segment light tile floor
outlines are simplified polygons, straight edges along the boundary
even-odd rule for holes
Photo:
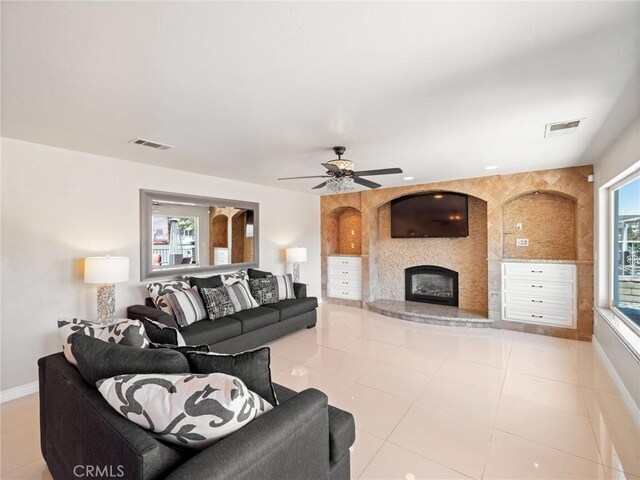
[[[353,308],[325,304],[320,307],[318,328],[297,332],[271,344],[273,380],[297,390],[314,386],[328,394],[331,403],[352,412],[356,419],[356,442],[352,449],[352,479],[422,479],[619,479],[640,480],[640,432],[590,343],[506,331],[446,327],[417,324]],[[2,479],[51,479],[39,451],[37,394],[1,405],[2,444],[0,458]]]

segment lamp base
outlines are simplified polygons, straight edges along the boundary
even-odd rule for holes
[[[97,312],[98,322],[103,323],[107,323],[113,320],[115,316],[115,284],[103,284],[98,286],[97,291]]]
[[[293,265],[293,280],[295,283],[299,283],[300,277],[300,263],[298,262],[294,262]]]

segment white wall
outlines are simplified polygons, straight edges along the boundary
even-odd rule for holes
[[[597,306],[607,308],[610,300],[609,285],[610,253],[609,246],[609,211],[608,186],[617,181],[631,170],[637,167],[640,160],[640,117],[637,117],[624,132],[595,164],[594,169],[596,193],[595,214],[595,285],[594,298]],[[636,408],[640,409],[640,364],[618,337],[613,333],[613,329],[607,324],[604,317],[597,315],[595,319],[594,336],[627,391],[626,397],[631,399],[635,404]]]
[[[288,246],[304,246],[308,248],[308,262],[301,265],[301,279],[310,284],[310,294],[320,296],[320,198],[316,196],[104,157],[4,138],[2,142],[1,217],[2,302],[1,377],[0,391],[33,382],[37,379],[37,358],[61,349],[56,327],[56,318],[72,316],[95,318],[95,287],[82,282],[82,260],[85,256],[110,254],[128,256],[131,260],[130,282],[116,286],[117,315],[125,316],[126,306],[144,301],[145,291],[139,275],[139,189],[145,189],[252,201],[260,203],[260,268],[275,272],[284,272],[282,250]]]

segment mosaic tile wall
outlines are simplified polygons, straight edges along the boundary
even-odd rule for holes
[[[349,207],[358,209],[361,214],[363,271],[363,304],[381,297],[380,280],[380,267],[377,263],[379,246],[379,208],[393,199],[411,193],[444,190],[468,194],[486,202],[487,228],[486,256],[487,268],[487,304],[489,317],[502,327],[571,338],[590,339],[593,329],[593,184],[587,181],[587,176],[593,173],[592,166],[578,167],[512,174],[389,188],[322,197],[321,205],[322,225],[323,295],[326,300],[326,256],[336,251],[331,251],[332,238],[336,238],[339,233],[338,223],[332,220],[336,211]],[[516,198],[535,191],[552,194],[558,193],[570,198],[575,202],[575,254],[578,271],[578,295],[579,309],[577,330],[554,327],[542,327],[523,323],[501,322],[501,264],[503,256],[503,206]],[[458,269],[465,267],[461,264]]]

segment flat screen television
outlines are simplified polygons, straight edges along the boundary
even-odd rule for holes
[[[455,237],[468,237],[468,196],[463,194],[444,192],[429,192],[431,193],[411,195],[398,198],[391,201],[391,238]]]

